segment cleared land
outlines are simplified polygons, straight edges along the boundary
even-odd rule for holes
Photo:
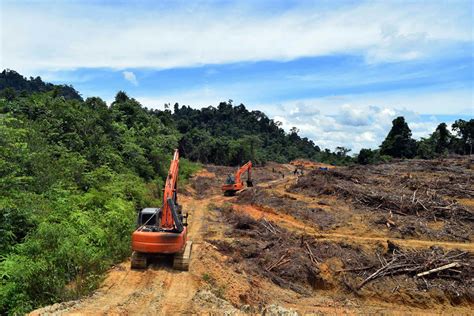
[[[474,304],[474,210],[473,167],[466,158],[431,161],[411,160],[382,165],[335,168],[303,161],[287,165],[271,164],[254,170],[256,186],[245,190],[234,197],[223,197],[220,188],[226,175],[235,169],[226,167],[208,166],[194,177],[181,196],[181,202],[190,215],[190,234],[195,246],[189,272],[172,271],[170,262],[155,262],[145,271],[130,271],[128,261],[111,269],[101,288],[93,295],[83,300],[53,305],[37,311],[32,314],[55,312],[59,314],[165,314],[269,312],[329,313],[350,314],[381,312],[392,314],[411,313],[440,313],[469,314]],[[304,175],[294,176],[295,164],[304,170]]]

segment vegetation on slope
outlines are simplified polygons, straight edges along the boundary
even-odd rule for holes
[[[85,102],[58,97],[52,91],[17,97],[11,101],[0,99],[0,231],[0,313],[23,313],[39,306],[80,296],[95,287],[102,273],[113,263],[121,260],[129,255],[130,235],[134,228],[137,210],[145,206],[160,205],[160,190],[164,181],[173,149],[177,147],[180,136],[177,131],[164,125],[159,118],[145,110],[134,100],[120,94],[110,108],[100,98],[89,98]],[[182,158],[180,166],[181,179],[185,179],[198,167]]]
[[[56,85],[43,82],[39,76],[35,78],[31,77],[28,80],[18,73],[12,70],[7,69],[0,72],[0,96],[12,101],[17,95],[25,96],[37,92],[47,92],[51,91],[56,96],[61,96],[67,99],[73,99],[82,101],[82,98],[78,92],[70,85]]]
[[[320,155],[321,150],[313,141],[299,136],[296,128],[286,134],[279,124],[268,117],[261,111],[248,111],[244,105],[233,106],[232,101],[228,102],[222,102],[216,107],[209,107],[200,109],[193,109],[188,106],[179,107],[176,103],[172,117],[177,128],[183,135],[180,144],[180,148],[184,155],[194,160],[222,165],[238,165],[245,161],[252,160],[257,163],[263,163],[267,161],[287,162],[297,158],[317,159]]]

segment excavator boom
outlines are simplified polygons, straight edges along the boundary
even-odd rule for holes
[[[177,181],[179,170],[179,153],[176,149],[172,160],[170,166],[164,189],[163,198],[163,204],[161,220],[161,227],[165,229],[171,229],[175,226],[175,222],[173,218],[172,210],[173,202],[177,205]]]

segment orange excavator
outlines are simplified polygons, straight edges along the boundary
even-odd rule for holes
[[[144,208],[138,213],[137,228],[132,235],[132,248],[131,269],[145,269],[147,266],[147,259],[158,256],[169,255],[173,255],[173,268],[188,271],[192,245],[192,241],[187,239],[187,214],[183,216],[182,207],[178,205],[177,194],[177,187],[179,164],[179,153],[176,148],[170,167],[164,189],[163,200],[163,204],[161,208]]]
[[[243,189],[244,185],[243,181],[241,179],[242,174],[247,171],[247,187],[252,187],[253,183],[251,179],[251,175],[252,163],[250,160],[236,171],[235,175],[228,175],[226,182],[222,187],[222,191],[223,191],[225,196],[233,196],[238,191]]]

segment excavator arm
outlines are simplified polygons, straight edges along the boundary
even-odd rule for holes
[[[240,183],[242,182],[241,177],[243,173],[248,172],[248,180],[246,181],[252,181],[251,178],[251,173],[252,163],[253,162],[249,161],[240,168],[238,170],[236,173],[235,178],[235,183]]]
[[[175,229],[182,232],[182,224],[180,219],[177,213],[177,181],[179,170],[179,153],[176,149],[173,158],[171,162],[169,172],[166,181],[164,189],[163,198],[163,205],[161,215],[161,228],[166,230]]]

